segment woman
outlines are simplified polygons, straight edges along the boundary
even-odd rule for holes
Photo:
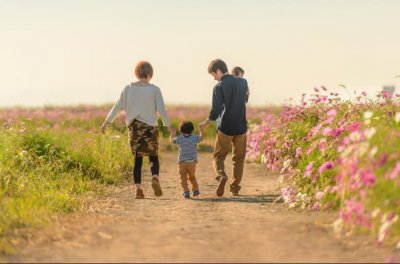
[[[133,176],[136,188],[136,199],[143,199],[145,196],[141,184],[141,172],[143,160],[143,156],[149,156],[151,166],[152,180],[152,187],[156,196],[162,196],[162,191],[159,180],[158,138],[157,120],[158,118],[157,112],[161,117],[164,125],[171,131],[169,119],[167,115],[161,91],[159,87],[149,83],[153,75],[153,69],[150,63],[146,61],[140,61],[135,68],[135,74],[139,81],[126,86],[123,90],[120,97],[111,110],[101,128],[104,135],[108,125],[112,123],[117,114],[123,109],[126,113],[126,124],[129,130],[129,140],[131,151],[134,156],[134,161]]]

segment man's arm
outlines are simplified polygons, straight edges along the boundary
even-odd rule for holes
[[[222,87],[219,85],[218,85],[214,87],[212,101],[212,108],[209,115],[208,119],[215,121],[221,114],[223,110],[224,104],[224,100],[222,91]]]
[[[215,121],[221,114],[224,106],[224,100],[222,92],[222,86],[218,85],[214,87],[212,101],[212,108],[209,116],[206,120],[199,124],[199,131],[204,130],[204,129],[211,121]]]
[[[200,132],[199,137],[198,143],[199,142],[203,141],[204,137],[204,128],[203,126],[200,130],[200,126],[199,128]]]

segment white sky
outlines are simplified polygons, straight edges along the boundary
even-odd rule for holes
[[[135,64],[142,59],[150,60],[156,70],[152,82],[161,87],[166,103],[209,104],[211,100],[211,91],[215,82],[207,72],[207,66],[212,59],[223,58],[230,68],[238,65],[244,68],[251,90],[250,104],[279,103],[290,97],[298,98],[303,92],[311,92],[314,85],[324,85],[336,90],[341,82],[351,89],[364,90],[371,94],[381,89],[382,84],[396,84],[395,76],[400,74],[400,1],[396,0],[212,0],[170,0],[114,1],[96,0],[42,1],[0,0],[0,106],[57,104],[100,103],[113,103],[125,85],[134,80],[133,71]]]

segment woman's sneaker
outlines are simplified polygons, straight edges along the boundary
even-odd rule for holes
[[[135,199],[143,199],[145,198],[144,193],[142,189],[138,189],[137,188],[136,193]]]
[[[190,198],[190,192],[188,191],[184,191],[183,193],[183,197],[186,198]]]
[[[193,190],[193,197],[195,197],[199,196],[200,192],[199,190]]]
[[[153,175],[152,180],[152,187],[154,191],[154,195],[158,197],[162,196],[162,191],[159,181],[158,177],[154,177]]]

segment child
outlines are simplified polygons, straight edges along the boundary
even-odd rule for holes
[[[153,75],[153,69],[150,63],[145,61],[140,61],[135,68],[135,74],[139,81],[126,86],[123,90],[119,99],[115,104],[109,113],[101,128],[104,135],[108,125],[112,123],[117,114],[123,109],[126,113],[126,119],[125,121],[129,131],[129,142],[132,153],[134,157],[134,161],[133,176],[136,188],[136,199],[145,199],[141,184],[141,172],[143,160],[143,156],[148,156],[151,164],[152,182],[152,186],[155,196],[162,196],[162,191],[159,180],[159,170],[160,168],[158,156],[158,142],[157,113],[161,116],[164,124],[170,130],[170,122],[166,112],[162,95],[160,88],[154,85],[149,83]]]
[[[192,134],[194,127],[193,123],[189,121],[184,121],[180,123],[179,130],[181,134],[175,138],[175,129],[172,129],[170,139],[172,144],[177,144],[179,148],[178,164],[179,168],[179,173],[181,181],[181,185],[183,189],[183,194],[184,198],[190,198],[190,194],[188,185],[187,180],[189,180],[192,186],[193,196],[194,198],[200,194],[198,184],[195,175],[197,159],[197,144],[203,140],[203,130],[200,130],[200,135]]]
[[[245,73],[244,69],[238,66],[237,66],[233,68],[231,72],[232,75],[238,78],[243,78],[243,77]],[[246,94],[247,95],[246,99],[246,103],[248,102],[248,98],[250,94],[249,89],[249,87]]]
[[[245,72],[244,71],[241,67],[237,66],[233,68],[231,74],[232,72],[232,75],[236,77],[243,78]]]

